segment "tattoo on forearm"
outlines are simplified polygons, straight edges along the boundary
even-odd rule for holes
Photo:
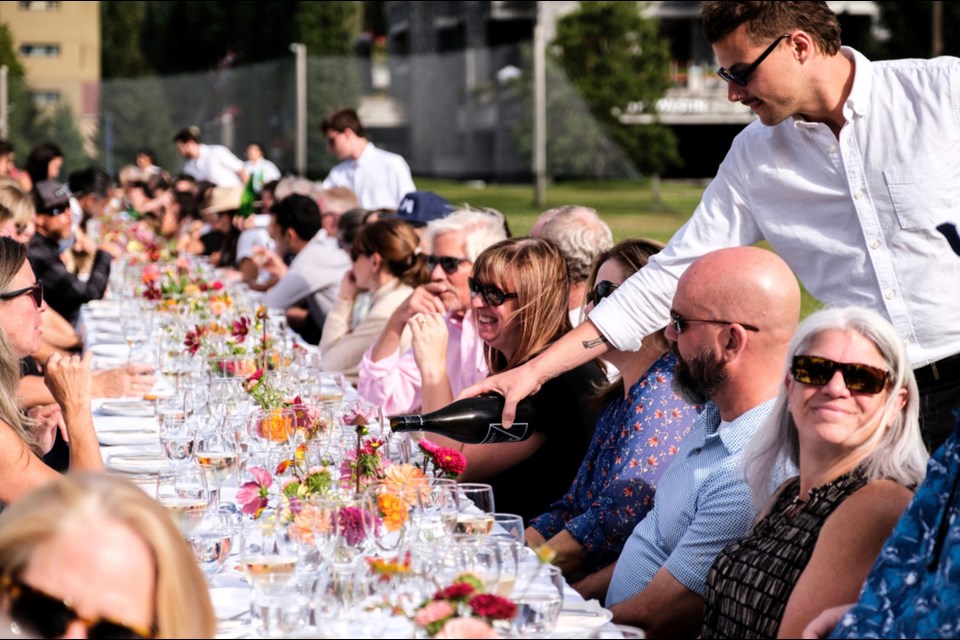
[[[609,342],[605,336],[602,335],[597,338],[593,340],[588,340],[582,341],[582,346],[586,349],[590,349]]]

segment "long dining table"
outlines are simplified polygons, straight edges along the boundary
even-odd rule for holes
[[[172,468],[161,451],[153,398],[169,395],[174,389],[172,382],[159,375],[155,386],[148,397],[96,399],[93,403],[93,418],[107,472],[128,478],[153,496],[156,475]],[[256,609],[251,600],[251,587],[239,566],[235,551],[215,575],[209,578],[209,591],[218,622],[217,638],[258,637],[254,617]],[[93,367],[97,369],[126,366],[129,349],[118,326],[119,305],[116,301],[107,300],[87,304],[82,310],[80,327],[87,349],[93,353]],[[557,627],[550,637],[581,637],[590,629],[609,628],[610,612],[594,600],[586,601],[568,585],[564,585],[564,599]],[[352,621],[352,627],[326,624],[322,627],[307,626],[290,637],[313,637],[319,634],[328,637],[415,637],[415,628],[408,618],[397,616],[371,636],[371,629]],[[220,491],[221,504],[232,505],[238,488],[236,478],[230,478]],[[533,551],[526,548],[522,562],[532,566],[538,562]],[[345,395],[346,401],[356,397],[356,391],[350,388]],[[314,347],[300,345],[307,351]]]

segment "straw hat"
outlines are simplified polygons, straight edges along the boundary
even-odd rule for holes
[[[207,205],[202,211],[203,214],[208,214],[239,210],[243,191],[243,187],[215,187],[210,190]]]

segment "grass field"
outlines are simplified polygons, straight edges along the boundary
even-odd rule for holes
[[[690,216],[698,204],[706,182],[664,181],[661,185],[661,203],[655,204],[648,181],[586,181],[566,182],[549,185],[546,194],[546,207],[539,211],[534,205],[534,191],[532,185],[486,185],[428,178],[416,178],[417,188],[436,192],[455,205],[468,204],[478,207],[491,207],[504,213],[514,235],[526,235],[541,211],[564,204],[577,204],[594,208],[613,230],[615,242],[630,237],[650,237],[666,242]],[[803,289],[802,316],[806,315],[821,305]]]

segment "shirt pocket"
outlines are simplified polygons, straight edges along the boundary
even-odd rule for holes
[[[884,177],[893,207],[902,230],[909,230],[934,227],[934,218],[941,218],[951,207],[956,177],[952,175],[952,168],[945,165],[942,160],[932,156],[921,156],[910,161],[889,167],[883,171]]]

